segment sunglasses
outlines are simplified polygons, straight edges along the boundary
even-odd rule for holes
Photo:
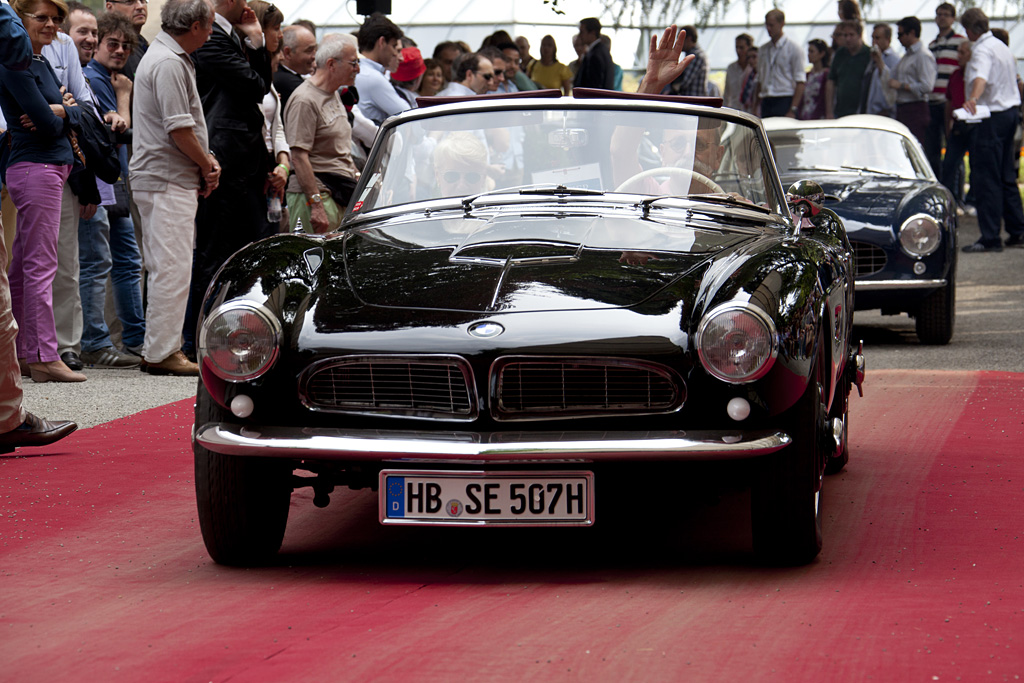
[[[480,74],[486,81],[490,81],[495,77],[495,73],[484,73]]]
[[[463,177],[467,183],[472,185],[481,182],[483,176],[481,173],[472,171],[466,172],[448,171],[442,174],[442,178],[446,183],[453,184],[458,182]]]
[[[41,24],[51,23],[56,26],[60,26],[63,22],[63,17],[59,16],[55,16],[32,14],[25,14],[25,16],[29,17]]]
[[[114,39],[109,39],[104,41],[104,43],[109,51],[115,51],[120,48],[126,52],[130,52],[132,48],[130,43],[118,41]]]

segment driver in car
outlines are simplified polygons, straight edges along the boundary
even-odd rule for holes
[[[662,168],[657,173],[653,168],[649,176],[644,174],[639,159],[639,147],[644,131],[640,128],[618,127],[612,135],[611,146],[612,158],[616,160],[613,177],[617,190],[638,191],[653,195],[664,194],[682,195],[719,192],[720,188],[709,184],[717,171],[724,155],[724,148],[721,144],[721,128],[724,122],[709,118],[687,118],[681,120],[681,128],[664,130],[659,147]],[[666,83],[670,83],[684,71],[694,57],[690,54],[682,58],[685,33],[673,25],[666,29],[659,40],[657,36],[652,37],[647,68],[637,92],[648,94],[660,94]],[[660,183],[655,177],[669,177]]]

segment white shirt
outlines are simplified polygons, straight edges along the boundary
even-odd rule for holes
[[[761,87],[760,98],[791,96],[795,93],[796,83],[806,81],[805,65],[802,49],[782,34],[777,43],[768,42],[759,50],[758,77]]]
[[[43,46],[42,51],[43,56],[54,70],[60,82],[74,97],[80,105],[87,104],[91,107],[95,106],[94,99],[83,74],[77,49],[70,37],[58,31],[55,38],[49,45]]]
[[[272,85],[270,91],[264,98],[261,107],[265,121],[263,131],[264,141],[276,164],[277,154],[284,152],[290,154],[290,149],[286,139],[281,116],[280,96]]]
[[[438,96],[476,96],[477,94],[468,87],[459,82],[452,81],[442,90],[438,94]]]
[[[387,75],[385,68],[380,64],[362,54],[360,58],[360,71],[355,78],[355,86],[359,93],[359,106],[365,116],[379,125],[389,117],[407,110],[411,108],[410,104],[396,92]]]
[[[1020,105],[1021,101],[1016,81],[1016,62],[1010,49],[990,32],[986,32],[973,45],[971,58],[967,64],[965,75],[965,91],[969,99],[971,91],[971,85],[976,78],[984,78],[986,85],[976,104],[987,106],[994,112],[1001,112]]]

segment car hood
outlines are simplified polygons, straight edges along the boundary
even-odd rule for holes
[[[757,237],[757,231],[723,229],[720,216],[675,212],[683,220],[671,221],[643,218],[632,210],[628,216],[559,214],[468,216],[458,213],[413,219],[402,218],[347,232],[344,239],[344,260],[349,287],[363,303],[376,306],[486,312],[520,312],[627,307],[640,303],[689,273],[706,270],[700,266]]]
[[[813,177],[827,195],[838,197],[840,201],[826,201],[824,206],[833,210],[842,217],[868,222],[876,222],[879,218],[887,220],[896,214],[905,198],[920,189],[924,183],[920,180],[881,176],[868,176],[852,174],[822,174]],[[784,179],[783,184],[786,186],[806,176],[797,174]]]

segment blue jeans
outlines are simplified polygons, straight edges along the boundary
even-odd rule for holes
[[[92,219],[79,221],[80,284],[83,312],[82,352],[92,352],[112,345],[104,316],[107,275],[111,277],[115,308],[123,328],[122,339],[125,346],[140,347],[144,342],[145,326],[141,289],[141,255],[135,239],[134,225],[130,217],[109,219],[105,208],[99,207]]]

